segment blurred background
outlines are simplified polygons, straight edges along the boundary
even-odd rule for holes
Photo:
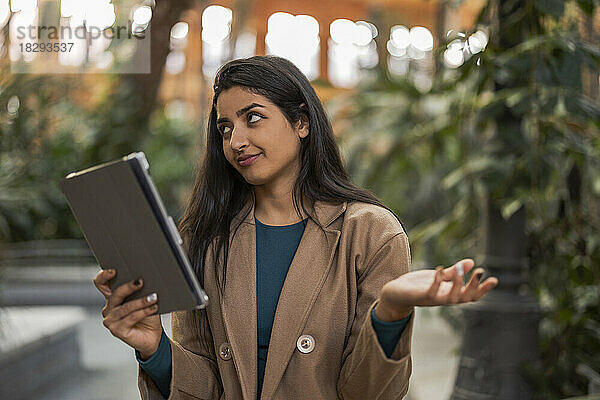
[[[498,288],[478,304],[418,310],[413,338],[413,372],[408,399],[533,399],[600,398],[600,192],[599,13],[597,0],[281,0],[236,0],[215,2],[194,0],[0,0],[0,379],[1,399],[138,399],[134,351],[118,341],[103,327],[100,311],[105,302],[90,282],[99,269],[56,183],[66,174],[140,150],[146,152],[154,179],[170,214],[178,221],[203,145],[214,74],[226,60],[258,54],[276,54],[292,60],[309,78],[326,107],[348,169],[356,183],[373,191],[398,214],[408,230],[415,269],[454,264],[455,260],[469,256],[500,280]],[[83,34],[72,39],[23,31],[30,26],[69,28]],[[127,38],[112,37],[118,27],[126,27]],[[49,45],[68,46],[70,51],[58,51]],[[169,334],[169,315],[162,318]]]

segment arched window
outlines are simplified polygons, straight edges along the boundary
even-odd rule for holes
[[[185,69],[186,63],[186,56],[184,51],[187,46],[187,38],[189,31],[189,26],[187,22],[179,21],[171,28],[170,35],[170,52],[167,57],[165,67],[168,74],[179,74]]]
[[[9,57],[12,62],[17,62],[21,60],[29,63],[35,59],[37,52],[25,50],[27,45],[31,50],[31,46],[38,43],[38,39],[35,35],[31,36],[26,28],[29,26],[38,26],[39,10],[37,0],[20,0],[16,1],[12,0],[10,4],[10,11],[14,13],[10,22],[9,31],[10,44],[9,51]]]
[[[354,22],[347,19],[336,19],[330,25],[330,33],[328,59],[328,78],[333,85],[339,87],[352,87],[357,84],[360,78],[360,72],[361,68],[371,68],[377,65],[378,59],[375,41],[373,40],[377,35],[377,29],[373,24],[363,21]]]
[[[314,17],[307,15],[294,15],[283,12],[278,12],[271,15],[268,20],[268,30],[265,38],[267,54],[277,55],[289,59],[311,80],[317,78],[319,74],[319,23]]]
[[[230,39],[232,16],[232,10],[223,6],[211,5],[206,8],[202,14],[202,43],[203,73],[209,77],[214,77],[220,66],[227,60],[230,49],[229,39]]]
[[[405,26],[401,25],[394,25],[390,31],[390,38],[387,43],[387,49],[389,54],[388,61],[388,68],[391,74],[397,76],[406,77],[412,80],[416,87],[423,92],[427,91],[431,88],[434,63],[432,51],[434,41],[433,36],[430,30],[421,26],[416,26],[409,29]]]
[[[114,6],[110,0],[98,0],[91,2],[84,2],[76,0],[61,0],[61,30],[60,41],[69,47],[70,51],[58,52],[59,63],[63,65],[80,66],[85,63],[92,63],[101,68],[105,68],[112,63],[112,53],[107,53],[106,49],[111,45],[111,38],[107,35],[101,34],[104,30],[112,26],[116,19]]]

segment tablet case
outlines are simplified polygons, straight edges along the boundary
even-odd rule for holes
[[[129,296],[124,302],[143,297],[155,291],[158,295],[158,313],[205,308],[208,298],[200,285],[183,248],[181,239],[172,218],[167,213],[149,173],[149,165],[143,152],[136,152],[117,160],[67,175],[59,184],[91,249],[102,269],[114,268],[117,276],[108,282],[112,290],[124,283],[142,277],[144,284],[142,289]]]

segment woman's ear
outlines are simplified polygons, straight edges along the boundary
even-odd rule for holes
[[[296,123],[296,130],[300,138],[304,138],[308,136],[309,132],[309,120],[307,114],[303,112],[304,113],[301,113],[300,117]]]

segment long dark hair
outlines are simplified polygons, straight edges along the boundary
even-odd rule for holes
[[[222,138],[217,129],[217,99],[222,92],[233,87],[240,87],[263,96],[278,107],[291,125],[295,124],[303,114],[309,119],[309,134],[301,140],[300,152],[301,168],[293,189],[293,202],[297,213],[301,217],[300,209],[314,221],[304,203],[304,199],[311,201],[322,201],[336,203],[358,201],[377,205],[386,208],[373,193],[357,186],[351,182],[344,168],[331,126],[322,104],[305,75],[291,62],[286,59],[274,56],[256,56],[230,61],[221,67],[214,80],[214,95],[207,128],[206,148],[180,226],[181,233],[198,279],[203,283],[203,271],[206,252],[212,242],[216,242],[215,255],[221,252],[223,263],[223,270],[219,280],[221,293],[226,285],[226,269],[229,246],[230,225],[234,216],[240,211],[253,194],[253,189],[226,159],[222,147]],[[217,260],[211,260],[207,267],[215,265]]]

